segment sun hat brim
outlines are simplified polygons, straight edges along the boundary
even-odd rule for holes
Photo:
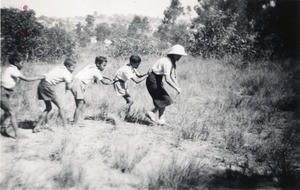
[[[177,44],[173,46],[172,47],[168,53],[167,54],[167,55],[172,54],[180,55],[183,56],[187,56],[187,55],[185,51],[184,47],[178,44]]]

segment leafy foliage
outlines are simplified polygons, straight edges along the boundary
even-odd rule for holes
[[[264,57],[280,55],[291,56],[295,56],[297,49],[296,43],[299,43],[299,38],[297,38],[297,27],[299,24],[297,20],[297,12],[296,10],[299,6],[299,2],[294,1],[272,0],[263,0],[255,1],[249,0],[245,1],[233,0],[224,1],[220,0],[215,1],[199,0],[199,5],[195,7],[198,17],[194,19],[190,28],[190,42],[191,44],[189,48],[193,55],[200,55],[204,57],[222,57],[227,54],[241,54],[247,59],[255,57]]]
[[[109,24],[105,23],[101,23],[97,25],[95,31],[96,37],[98,41],[103,41],[108,37],[110,36],[112,31],[111,30],[111,26],[110,28]]]
[[[148,31],[149,31],[150,28],[148,19],[149,18],[145,17],[143,19],[139,16],[135,16],[130,24],[128,28],[128,36],[132,37],[141,35]]]
[[[111,46],[110,46],[108,50],[111,56],[116,57],[127,56],[125,57],[132,55],[130,54],[136,53],[142,55],[157,54],[161,54],[163,50],[167,49],[170,45],[166,43],[160,43],[162,42],[157,39],[152,37],[144,36],[139,37],[141,38],[128,38],[130,37],[124,38],[115,38],[111,41],[113,42]]]
[[[70,34],[67,33],[63,26],[57,25],[51,28],[47,28],[38,22],[35,16],[35,12],[31,10],[29,11],[22,11],[15,9],[1,9],[2,14],[1,19],[1,32],[2,36],[1,43],[1,57],[4,63],[9,54],[14,51],[18,51],[28,59],[36,59],[43,60],[51,58],[58,58],[65,55],[71,55],[73,52],[75,46],[74,41]]]
[[[17,9],[9,9],[5,8],[1,10],[1,58],[5,60],[10,53],[14,51],[18,51],[25,56],[33,52],[33,50],[40,46],[36,39],[41,36],[43,28],[41,24],[37,22],[34,11],[30,10],[31,11],[21,11]]]

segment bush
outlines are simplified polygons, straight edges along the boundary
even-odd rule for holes
[[[24,57],[41,45],[37,39],[40,37],[43,29],[43,27],[37,20],[35,16],[35,12],[31,10],[29,11],[21,11],[17,9],[9,9],[5,8],[1,10],[1,61],[6,60],[10,53],[16,51],[20,52]]]
[[[69,56],[73,54],[75,46],[74,40],[71,36],[63,27],[64,26],[57,25],[51,28],[47,28],[38,22],[35,16],[35,12],[31,10],[29,11],[21,11],[17,9],[5,9],[1,9],[2,16],[1,17],[1,33],[2,37],[1,44],[1,58],[4,63],[10,53],[16,51],[20,52],[23,56],[30,60],[36,59],[41,60],[57,59],[63,56]]]
[[[173,158],[171,162],[171,163],[166,166],[160,168],[157,173],[156,172],[153,176],[149,176],[149,180],[148,189],[196,189],[202,182],[203,178],[203,174],[202,167],[203,169],[204,165],[202,165],[194,159],[184,163],[180,163],[179,161],[174,158]]]
[[[135,53],[142,55],[161,54],[168,48],[170,47],[168,43],[163,43],[157,39],[152,37],[144,36],[139,37],[141,38],[129,38],[131,37],[125,38],[116,38],[112,40],[112,44],[109,46],[108,51],[112,57],[127,57]]]

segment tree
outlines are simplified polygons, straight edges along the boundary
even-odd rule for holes
[[[33,10],[25,11],[21,11],[17,9],[12,9],[3,8],[1,11],[1,38],[2,36],[1,43],[1,60],[6,59],[9,54],[14,51],[18,51],[25,56],[29,56],[30,58],[30,53],[40,45],[40,44],[36,42],[37,37],[41,35],[43,27],[40,23],[38,23]]]
[[[141,18],[143,17],[137,16],[135,16],[129,26],[127,31],[128,35],[128,36],[133,37],[138,37],[145,34],[145,32],[149,31],[150,27],[149,22],[147,17]]]
[[[159,26],[157,32],[154,34],[162,40],[169,41],[170,41],[170,37],[172,34],[171,32],[173,31],[175,24],[176,19],[181,15],[184,14],[184,8],[181,4],[179,0],[171,0],[171,4],[164,12],[164,19],[162,20],[162,24]]]
[[[190,51],[196,55],[202,55],[206,57],[213,56],[221,57],[226,54],[234,54],[238,53],[243,55],[247,59],[251,58],[285,56],[293,57],[297,55],[299,41],[298,28],[300,20],[297,19],[300,1],[287,0],[255,0],[257,1],[247,0],[243,1],[237,0],[217,0],[213,1],[205,0],[198,0],[199,5],[195,7],[198,17],[194,19],[190,28],[190,38],[191,44]]]
[[[103,41],[109,37],[111,33],[111,29],[109,25],[110,24],[105,23],[101,23],[97,25],[95,31],[97,40],[99,41]]]
[[[94,26],[95,17],[92,15],[87,15],[86,20],[85,18],[87,25],[85,25],[89,28],[93,28]]]

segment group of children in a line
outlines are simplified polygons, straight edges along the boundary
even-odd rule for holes
[[[177,83],[176,62],[180,59],[182,55],[186,55],[184,48],[180,45],[174,45],[165,57],[158,60],[148,72],[144,74],[138,74],[137,69],[141,63],[141,59],[137,54],[130,57],[129,63],[118,69],[113,80],[102,76],[101,72],[104,70],[107,64],[107,59],[102,56],[95,57],[95,63],[87,65],[77,73],[73,73],[77,63],[71,58],[66,59],[63,66],[58,66],[42,76],[29,78],[23,75],[20,71],[24,65],[21,57],[17,52],[9,57],[9,61],[10,65],[4,71],[1,78],[1,98],[0,105],[4,112],[1,118],[1,126],[6,119],[10,118],[11,124],[15,133],[15,138],[19,137],[18,125],[15,112],[10,103],[10,96],[19,80],[30,81],[40,80],[38,87],[38,99],[44,101],[46,107],[40,116],[37,123],[33,129],[34,133],[39,132],[43,124],[47,122],[47,117],[52,108],[52,102],[58,107],[59,115],[62,120],[62,125],[66,128],[67,122],[60,98],[57,96],[55,86],[64,81],[66,85],[66,90],[70,90],[74,96],[76,107],[74,114],[73,125],[81,125],[82,120],[82,115],[85,105],[85,91],[89,83],[101,81],[103,85],[114,85],[115,90],[118,95],[123,97],[126,101],[126,109],[128,112],[133,102],[132,98],[129,93],[127,81],[130,79],[136,83],[140,83],[146,79],[146,85],[149,93],[153,100],[154,108],[145,115],[151,120],[159,124],[165,124],[164,116],[165,107],[172,104],[172,100],[164,88],[162,80],[164,75],[167,83],[179,93],[182,92]],[[5,132],[5,128],[1,127],[1,132]],[[155,118],[158,111],[158,120]]]

